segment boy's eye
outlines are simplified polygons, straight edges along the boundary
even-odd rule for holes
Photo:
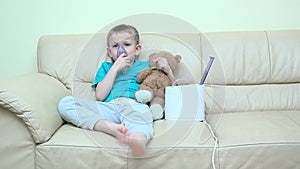
[[[125,46],[131,46],[131,44],[130,43],[126,43]]]
[[[115,45],[111,46],[114,48],[118,46],[116,43]]]

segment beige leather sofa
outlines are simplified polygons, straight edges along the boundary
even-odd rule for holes
[[[65,123],[57,113],[57,103],[65,95],[73,95],[81,98],[94,99],[94,93],[90,86],[98,67],[105,55],[105,36],[101,33],[90,35],[54,35],[44,36],[39,40],[37,53],[38,65],[38,72],[0,80],[0,169],[47,169],[120,168],[124,169],[171,168],[214,168],[227,169],[248,168],[252,169],[271,168],[300,168],[300,30],[287,30],[285,31],[225,32],[219,32],[199,34],[164,34],[146,33],[142,35],[143,52],[139,59],[146,59],[148,54],[156,50],[167,50],[181,55],[183,59],[175,74],[180,84],[195,83],[199,81],[208,61],[208,56],[215,55],[215,60],[205,84],[205,104],[206,120],[213,131],[203,122],[180,120],[176,121],[166,120],[155,121],[155,137],[150,141],[145,157],[139,158],[134,157],[128,148],[120,144],[112,137],[103,133],[80,129]],[[216,141],[212,134],[216,135]]]

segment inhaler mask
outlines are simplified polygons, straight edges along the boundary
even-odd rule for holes
[[[122,45],[118,45],[117,52],[117,59],[121,54],[125,53],[127,55],[128,54],[124,46]],[[129,68],[125,67],[127,68],[122,69],[123,74],[127,74],[127,69]]]
[[[122,54],[124,53],[127,54],[127,52],[123,45],[118,45],[117,52],[117,58]]]

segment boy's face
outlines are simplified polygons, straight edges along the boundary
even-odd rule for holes
[[[133,60],[135,59],[135,56],[139,55],[141,48],[141,47],[138,43],[137,45],[135,39],[134,41],[134,36],[126,32],[119,32],[111,35],[111,36],[109,39],[109,47],[107,48],[107,52],[110,57],[115,61],[117,58],[117,50],[119,45],[123,45],[129,57]]]

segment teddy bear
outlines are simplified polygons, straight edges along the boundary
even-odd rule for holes
[[[152,113],[153,120],[158,120],[164,118],[165,95],[165,87],[173,85],[171,80],[163,70],[158,69],[156,64],[155,59],[159,57],[166,59],[169,65],[172,72],[174,71],[181,59],[181,55],[173,55],[172,53],[165,51],[158,51],[160,52],[152,53],[149,57],[150,67],[143,70],[138,74],[136,80],[140,85],[139,89],[135,92],[134,96],[137,102],[148,104]]]

